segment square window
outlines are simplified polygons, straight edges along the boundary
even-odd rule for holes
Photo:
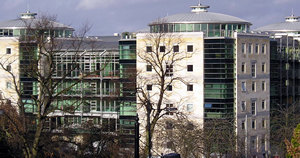
[[[193,65],[187,65],[187,70],[188,72],[192,72],[193,70]]]
[[[147,90],[150,91],[152,90],[152,85],[147,85]]]
[[[6,48],[6,54],[11,54],[11,48]]]
[[[193,104],[187,104],[187,111],[189,112],[193,111]]]
[[[151,72],[152,70],[152,66],[150,65],[146,65],[146,71]]]
[[[193,52],[193,45],[188,45],[187,48],[187,52]]]
[[[172,91],[172,85],[167,85],[167,89],[166,87],[167,91]]]
[[[187,91],[193,91],[193,86],[194,85],[191,84],[187,85]]]
[[[179,47],[180,46],[177,45],[173,46],[173,52],[179,52]]]
[[[10,72],[11,70],[11,65],[10,64],[6,66],[6,71]]]
[[[165,52],[165,46],[160,46],[160,52]]]
[[[147,52],[152,52],[152,46],[147,46],[146,49]]]
[[[246,111],[246,103],[247,102],[243,101],[241,103],[241,108],[242,112]]]
[[[173,110],[173,106],[174,108],[173,104],[166,104],[166,112],[167,110],[166,115],[173,115],[173,111],[172,113]]]

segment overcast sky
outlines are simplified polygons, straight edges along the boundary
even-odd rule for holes
[[[0,13],[0,21],[3,21],[17,18],[21,12],[25,12],[29,3],[30,12],[36,12],[39,14],[56,15],[59,22],[69,25],[77,29],[87,23],[92,26],[92,28],[89,34],[92,35],[109,35],[126,31],[134,31],[146,28],[148,23],[155,19],[169,15],[180,13],[190,12],[190,6],[198,4],[198,0],[1,0]],[[201,4],[210,6],[208,11],[226,14],[238,17],[251,22],[253,24],[252,29],[272,23],[283,22],[285,17],[291,15],[293,9],[295,15],[300,16],[300,0],[201,0]]]

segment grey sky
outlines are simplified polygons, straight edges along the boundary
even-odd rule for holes
[[[1,0],[2,4],[0,7],[0,21],[14,19],[19,16],[19,13],[27,11],[27,3],[29,2],[29,7],[31,12],[36,12],[39,14],[43,14],[56,15],[59,22],[69,25],[77,29],[86,23],[93,25],[89,35],[111,35],[116,32],[133,31],[147,27],[148,23],[157,18],[179,13],[190,12],[189,6],[198,4],[198,0]],[[210,5],[209,11],[226,14],[238,17],[251,22],[253,24],[252,29],[265,25],[284,21],[284,17],[291,15],[293,8],[294,14],[300,16],[300,0],[201,0],[201,3],[205,5]]]

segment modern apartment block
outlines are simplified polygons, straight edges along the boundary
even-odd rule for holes
[[[172,74],[169,78],[176,77],[181,77],[184,81],[180,82],[176,82],[172,85],[172,91],[167,92],[164,102],[165,108],[171,105],[181,112],[186,113],[189,119],[202,125],[206,128],[205,122],[215,119],[233,119],[236,125],[233,128],[238,136],[242,137],[246,144],[245,153],[249,156],[266,157],[269,150],[269,138],[270,82],[270,41],[268,36],[250,33],[250,23],[239,18],[217,13],[212,13],[207,11],[208,6],[199,5],[191,7],[193,12],[168,16],[160,19],[154,22],[150,23],[150,33],[137,33],[137,69],[140,73],[136,80],[138,85],[147,82],[147,88],[151,96],[151,100],[156,100],[155,95],[158,90],[154,84],[150,90],[148,86],[155,79],[152,72],[148,70],[147,63],[143,59],[141,52],[147,57],[147,50],[153,50],[166,51],[172,49],[179,51],[183,54],[193,53],[192,58],[187,58],[172,65]],[[156,45],[152,45],[147,38],[147,34],[158,34],[160,33],[168,34],[165,38],[172,36],[175,42],[165,42],[166,40]],[[159,153],[171,152],[169,151],[166,143],[164,146],[153,146],[154,150]],[[138,107],[139,116],[145,117],[145,113]],[[170,71],[170,66],[165,66],[166,71]],[[145,120],[141,120],[141,126],[145,125]],[[176,43],[178,38],[181,39],[179,44]],[[140,76],[144,76],[141,81]]]
[[[77,43],[73,35],[74,29],[68,26],[55,22],[51,22],[51,28],[44,30],[46,35],[53,36],[60,41],[59,49],[54,50],[53,63],[56,68],[52,76],[54,81],[63,80],[58,87],[57,90],[69,89],[60,95],[57,100],[53,101],[53,106],[57,107],[62,110],[56,110],[49,114],[45,129],[53,130],[59,130],[66,127],[77,127],[86,122],[92,122],[99,125],[102,124],[104,129],[108,131],[116,131],[118,127],[119,108],[117,99],[119,96],[119,45],[118,40],[121,38],[118,36],[86,38]],[[28,32],[39,28],[34,26],[42,21],[34,16],[37,14],[28,12],[23,14],[17,19],[8,21],[0,22],[0,35],[1,63],[4,63],[5,68],[11,72],[16,76],[16,81],[20,87],[22,95],[22,100],[25,105],[25,111],[29,114],[35,114],[36,108],[33,103],[32,97],[37,97],[39,90],[39,85],[32,77],[25,72],[24,68],[29,66],[33,63],[34,53],[39,48],[36,43],[28,42],[22,38],[28,37]],[[14,105],[18,99],[14,87],[13,81],[9,74],[1,69],[1,77],[0,88],[2,98],[10,100]],[[68,106],[76,107],[75,112],[71,113],[64,112],[64,108],[68,108]],[[48,63],[39,63],[39,67],[46,67]]]

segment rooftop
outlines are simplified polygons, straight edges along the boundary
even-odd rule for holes
[[[299,17],[292,14],[291,16],[286,17],[286,21],[284,22],[272,24],[257,28],[255,31],[268,32],[299,32],[300,30],[300,24]]]

